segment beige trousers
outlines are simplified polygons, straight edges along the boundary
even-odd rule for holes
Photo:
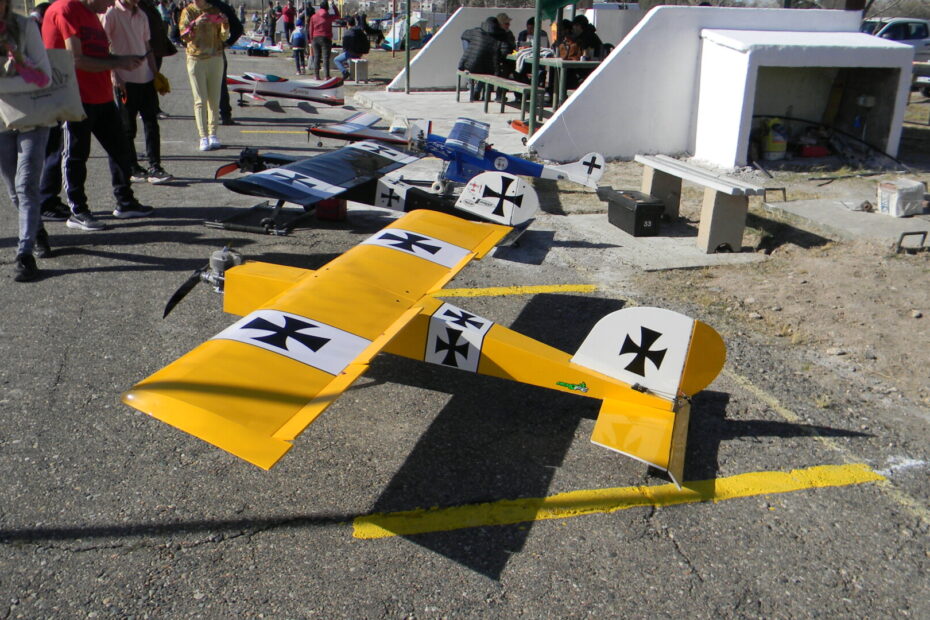
[[[194,116],[200,137],[216,136],[217,119],[219,115],[218,110],[222,85],[223,67],[223,59],[222,54],[214,57],[198,59],[187,56],[187,69],[192,90],[194,107]]]

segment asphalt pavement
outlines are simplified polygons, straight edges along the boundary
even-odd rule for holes
[[[233,109],[239,125],[220,129],[224,150],[199,153],[182,57],[164,64],[174,91],[161,104],[171,117],[162,121],[163,165],[177,180],[165,185],[136,184],[138,199],[157,208],[153,218],[120,221],[105,215],[109,230],[87,233],[48,223],[56,255],[39,263],[46,276],[34,284],[12,282],[16,219],[8,202],[0,226],[0,335],[3,345],[0,385],[0,618],[93,617],[437,618],[442,617],[930,617],[926,417],[902,407],[895,395],[831,395],[841,406],[825,407],[815,364],[801,367],[748,332],[728,337],[728,364],[719,379],[694,399],[683,492],[646,466],[588,442],[599,407],[597,401],[382,355],[299,439],[280,463],[268,473],[120,403],[120,393],[229,325],[219,295],[200,285],[164,320],[164,302],[210,252],[230,243],[250,258],[315,269],[380,229],[390,218],[383,210],[353,208],[345,222],[320,222],[281,237],[213,229],[202,224],[255,203],[213,181],[213,171],[248,145],[308,156],[336,145],[306,140],[306,124],[346,118],[354,110],[284,102]],[[604,214],[561,212],[542,215],[520,244],[472,264],[447,286],[461,295],[450,302],[573,353],[599,317],[620,307],[653,303],[631,283],[640,270],[634,245],[607,226]],[[113,207],[106,161],[95,146],[87,187],[94,211],[106,215]],[[229,69],[291,73],[288,60],[236,56]]]

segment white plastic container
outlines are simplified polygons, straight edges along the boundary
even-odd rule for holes
[[[927,190],[926,185],[920,181],[905,179],[881,182],[878,186],[877,204],[879,212],[896,217],[905,217],[921,213],[923,209],[922,201]]]

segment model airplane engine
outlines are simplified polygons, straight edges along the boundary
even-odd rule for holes
[[[214,251],[211,255],[208,264],[195,270],[181,286],[176,290],[167,303],[163,314],[163,318],[167,316],[180,301],[200,282],[205,282],[213,286],[216,292],[222,293],[224,289],[226,272],[232,267],[243,264],[243,258],[241,254],[231,249],[227,246],[220,250]]]
[[[233,266],[241,265],[244,259],[240,253],[226,247],[221,250],[215,251],[211,254],[209,262],[209,268],[201,275],[201,280],[210,284],[214,287],[215,292],[222,293],[223,291],[226,271]]]

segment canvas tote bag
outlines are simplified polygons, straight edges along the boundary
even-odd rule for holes
[[[0,93],[0,121],[6,130],[17,130],[54,125],[60,121],[79,121],[86,118],[77,83],[73,56],[68,50],[62,49],[47,49],[51,70],[51,81],[47,87],[29,92],[21,93]]]

